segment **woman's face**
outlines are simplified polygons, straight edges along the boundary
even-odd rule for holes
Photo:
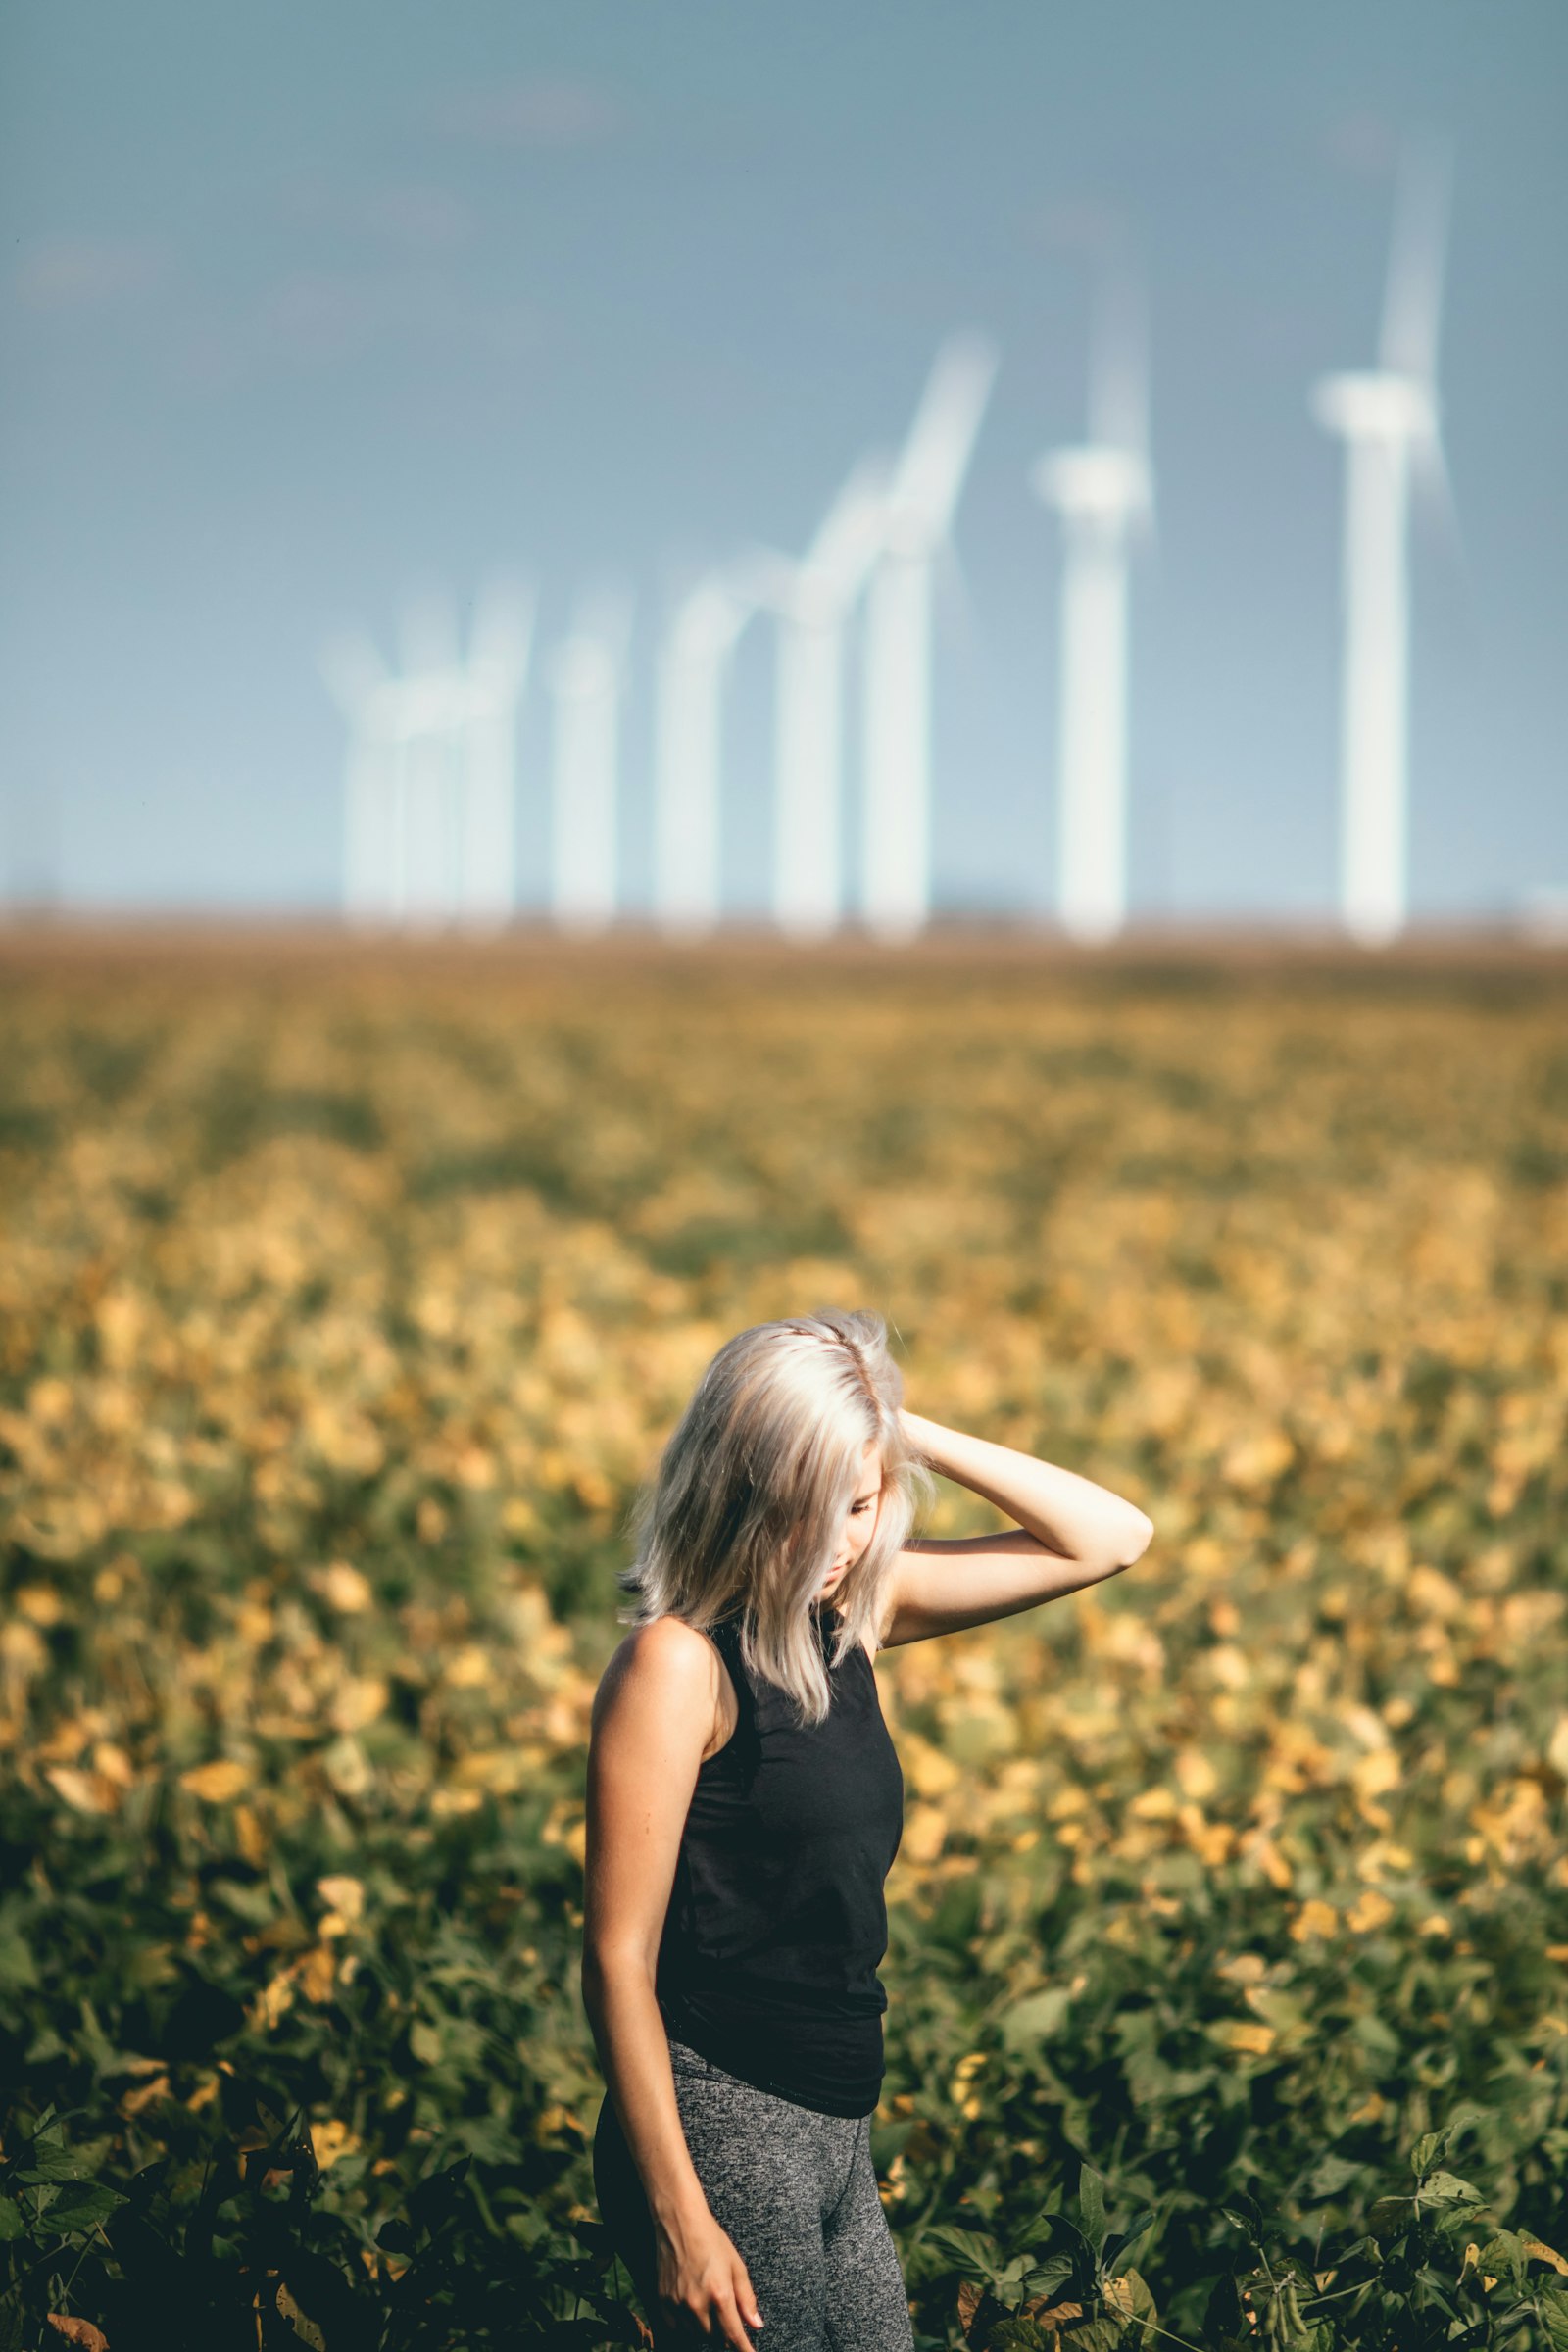
[[[882,1466],[879,1446],[873,1441],[864,1450],[853,1500],[841,1526],[832,1563],[817,1597],[826,1598],[842,1585],[847,1574],[862,1556],[875,1534],[881,1497]]]

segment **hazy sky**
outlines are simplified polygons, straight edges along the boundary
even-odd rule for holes
[[[406,589],[520,565],[539,581],[541,648],[565,626],[575,593],[618,582],[636,598],[622,768],[629,899],[645,896],[651,657],[674,585],[755,538],[802,548],[855,457],[903,433],[940,336],[969,322],[997,336],[1004,363],[963,506],[940,622],[937,846],[940,898],[956,906],[1044,906],[1052,886],[1057,536],[1026,482],[1033,457],[1083,428],[1088,222],[1119,216],[1143,255],[1151,289],[1158,540],[1134,591],[1132,808],[1134,905],[1179,914],[1326,910],[1333,894],[1341,457],[1306,410],[1315,372],[1373,360],[1396,136],[1425,124],[1452,135],[1457,164],[1442,382],[1460,548],[1431,530],[1416,545],[1412,883],[1418,912],[1497,911],[1535,883],[1568,884],[1568,31],[1565,0],[2,0],[0,43],[0,874],[80,903],[330,907],[339,888],[342,723],[314,667],[323,629],[358,617],[388,641]],[[737,906],[763,895],[772,647],[760,626],[736,668],[726,862]],[[533,694],[522,727],[522,898],[537,899],[544,853],[544,696]]]

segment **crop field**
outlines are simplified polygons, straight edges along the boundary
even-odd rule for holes
[[[886,1654],[876,1671],[908,1788],[905,1841],[890,1884],[888,2080],[872,2141],[922,2348],[1568,2346],[1568,969],[1085,964],[969,952],[906,958],[609,952],[95,956],[12,951],[0,975],[0,2346],[326,2347],[332,2352],[643,2341],[633,2297],[598,2231],[588,2152],[602,2087],[577,1989],[584,1744],[595,1683],[616,1640],[627,1507],[705,1360],[734,1329],[826,1301],[879,1308],[895,1328],[912,1407],[1085,1471],[1147,1508],[1157,1537],[1127,1575],[1006,1623]],[[984,1505],[945,1489],[936,1532],[987,1525]]]

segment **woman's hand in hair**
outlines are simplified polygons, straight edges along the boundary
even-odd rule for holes
[[[1132,1564],[1146,1549],[1154,1532],[1152,1521],[1137,1505],[1081,1475],[987,1440],[961,1433],[905,1411],[900,1416],[913,1446],[930,1468],[986,1498],[1058,1557],[1109,1572]]]
[[[755,2352],[745,2328],[760,2329],[764,2326],[745,2264],[736,2246],[710,2212],[670,2229],[656,2224],[659,2297],[667,2322],[694,2341],[717,2341],[734,2347],[736,2352]]]
[[[886,1648],[997,1621],[1112,1577],[1142,1556],[1154,1533],[1152,1521],[1138,1506],[1088,1479],[995,1443],[963,1434],[905,1411],[901,1416],[910,1446],[930,1469],[978,1494],[1016,1523],[1004,1533],[956,1539],[917,1538],[897,1554],[883,1584],[879,1643]]]

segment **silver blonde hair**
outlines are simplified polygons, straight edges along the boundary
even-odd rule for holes
[[[910,1530],[916,1501],[931,1484],[898,1418],[903,1380],[889,1352],[884,1322],[873,1313],[828,1310],[746,1329],[721,1348],[703,1375],[634,1516],[638,1554],[616,1581],[637,1598],[617,1619],[635,1627],[673,1613],[704,1633],[732,1608],[740,1611],[741,1653],[748,1669],[794,1696],[805,1724],[820,1724],[829,1710],[830,1690],[810,1614],[854,1498],[866,1446],[881,1447],[882,1486],[875,1535],[832,1597],[839,1616],[834,1666],[864,1637],[874,1650],[886,1578]]]

